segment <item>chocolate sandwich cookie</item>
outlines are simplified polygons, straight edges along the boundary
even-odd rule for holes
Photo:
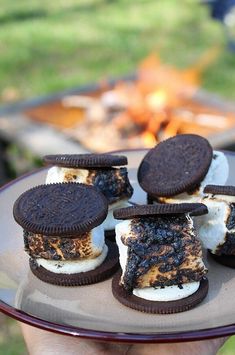
[[[99,225],[105,219],[107,212],[107,202],[104,196],[93,187],[82,184],[70,183],[71,184],[60,183],[54,184],[36,186],[25,192],[15,201],[13,208],[13,214],[16,221],[19,224],[28,232],[43,234],[49,236],[65,235],[70,236],[84,233]]]
[[[46,182],[48,184],[56,182],[74,182],[83,183],[88,185],[92,185],[104,194],[108,201],[109,207],[109,212],[104,223],[105,234],[107,238],[113,240],[115,236],[114,230],[116,222],[113,217],[112,212],[114,208],[121,207],[126,207],[128,204],[128,199],[133,195],[133,189],[129,181],[127,168],[124,166],[128,163],[126,157],[121,155],[103,154],[75,154],[71,155],[48,155],[44,157],[44,164],[53,166],[48,171]]]
[[[132,196],[133,190],[128,179],[127,169],[124,167],[115,168],[119,166],[127,165],[127,158],[124,156],[119,156],[108,154],[84,154],[80,155],[50,155],[44,157],[44,163],[56,166],[58,171],[48,171],[48,175],[46,183],[53,183],[59,181],[53,181],[61,179],[64,180],[59,182],[78,182],[94,186],[105,195],[109,204],[112,204],[123,199],[127,199]],[[58,168],[64,168],[62,170]]]
[[[115,242],[115,229],[110,229],[112,230],[106,230],[104,231],[105,235],[105,239],[111,241],[111,242]]]
[[[119,302],[128,307],[145,313],[160,314],[170,314],[182,312],[190,310],[203,301],[203,299],[207,296],[209,284],[207,278],[203,277],[200,283],[200,285],[197,291],[191,295],[187,297],[180,300],[174,301],[166,301],[168,302],[160,301],[152,301],[141,298],[136,296],[131,293],[127,292],[120,284],[121,276],[121,271],[118,271],[114,276],[112,280],[112,292],[114,296]]]
[[[235,186],[207,185],[204,190],[205,196],[202,202],[207,205],[209,212],[207,216],[204,216],[200,222],[199,234],[204,245],[208,250],[210,254],[215,260],[223,265],[235,268]]]
[[[114,211],[115,217],[124,220],[116,226],[116,239],[119,250],[122,273],[113,279],[113,295],[122,303],[132,308],[151,313],[169,313],[180,312],[192,308],[206,296],[208,288],[208,283],[205,277],[207,271],[202,260],[202,251],[200,242],[195,230],[190,213],[197,215],[207,213],[207,208],[200,203],[186,204],[176,205],[166,205],[160,204],[135,206]]]
[[[222,195],[235,196],[235,186],[217,185],[207,185],[204,189],[204,193],[207,194],[218,195]]]
[[[98,266],[93,270],[85,272],[76,273],[70,274],[62,274],[64,273],[56,274],[39,265],[32,257],[29,262],[32,273],[41,280],[48,283],[61,286],[82,286],[97,283],[107,279],[113,275],[117,271],[119,267],[118,258],[118,249],[115,244],[108,241],[106,241],[108,248],[108,253],[103,263]]]
[[[138,180],[141,187],[152,197],[157,199],[159,197],[170,197],[185,192],[191,192],[198,188],[199,184],[203,180],[207,173],[211,163],[213,155],[213,151],[208,141],[204,138],[200,136],[192,134],[184,134],[182,135],[178,135],[160,143],[146,154],[141,163],[138,170]]]
[[[219,255],[213,254],[212,252],[208,251],[209,255],[217,262],[222,265],[235,269],[235,256],[233,255],[227,255],[223,254]]]
[[[50,165],[57,166],[72,168],[109,168],[115,166],[120,166],[127,165],[127,157],[122,155],[102,154],[64,154],[62,155],[47,155],[43,157],[43,160],[46,165]]]
[[[114,217],[121,220],[128,219],[136,218],[145,216],[162,215],[171,215],[184,214],[188,213],[192,216],[198,215],[202,215],[208,213],[208,209],[204,204],[200,203],[183,203],[179,204],[164,204],[144,205],[140,205],[132,206],[125,208],[118,209],[114,211]]]
[[[75,183],[54,183],[56,184],[42,185],[33,188],[23,193],[16,201],[13,208],[13,213],[15,220],[24,228],[24,240],[25,250],[30,256],[30,266],[33,273],[40,279],[46,282],[60,285],[71,286],[93,283],[98,282],[108,277],[118,269],[118,258],[116,246],[107,246],[104,242],[104,234],[102,223],[106,217],[108,209],[107,201],[103,194],[92,186]]]

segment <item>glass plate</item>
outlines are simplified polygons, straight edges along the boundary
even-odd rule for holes
[[[47,169],[41,169],[24,176],[3,187],[0,192],[0,285],[0,310],[12,317],[33,326],[59,333],[99,340],[137,343],[138,342],[161,342],[195,340],[226,335],[235,334],[235,309],[234,305],[235,283],[235,270],[218,264],[205,253],[205,262],[208,268],[209,292],[205,300],[195,308],[186,312],[170,315],[157,315],[145,314],[128,308],[119,303],[112,295],[111,288],[111,280],[92,285],[80,287],[60,287],[47,284],[39,280],[31,273],[28,263],[28,257],[23,248],[22,228],[16,224],[12,215],[12,208],[15,200],[22,192],[36,185],[44,183]],[[137,183],[136,175],[137,167],[147,150],[123,151],[128,157],[129,176],[134,189],[132,201],[145,204],[146,196]],[[226,152],[230,167],[229,185],[235,180],[235,155]]]

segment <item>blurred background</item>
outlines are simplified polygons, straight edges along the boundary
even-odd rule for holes
[[[160,141],[178,133],[198,133],[208,138],[214,148],[235,149],[235,1],[229,0],[214,1],[168,0],[163,1],[149,0],[59,0],[55,2],[44,0],[28,0],[14,1],[0,0],[0,15],[0,168],[0,185],[40,165],[42,154],[54,153],[102,152],[126,148],[151,147]],[[0,354],[27,354],[17,323],[10,318],[0,315]],[[231,337],[219,353],[224,355],[234,354],[235,338]]]

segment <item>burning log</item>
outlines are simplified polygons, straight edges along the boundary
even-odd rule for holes
[[[193,97],[199,86],[201,72],[216,55],[216,51],[211,50],[192,68],[181,70],[167,66],[161,63],[158,57],[150,56],[142,62],[137,72],[136,80],[119,82],[112,87],[103,86],[99,92],[92,92],[88,95],[73,95],[65,97],[62,101],[31,110],[26,113],[34,119],[55,125],[69,136],[83,144],[88,150],[100,152],[125,148],[145,147],[150,148],[160,141],[180,133],[197,133],[204,136],[208,136],[221,131],[226,131],[235,125],[235,118],[234,113],[226,113],[212,107],[197,102]]]

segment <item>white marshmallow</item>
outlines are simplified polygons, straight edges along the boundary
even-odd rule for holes
[[[202,194],[205,187],[205,186],[210,184],[217,185],[224,185],[226,182],[228,178],[229,174],[229,167],[227,159],[224,153],[218,151],[214,151],[213,154],[213,158],[209,169],[207,174],[201,183],[200,188],[200,193]]]
[[[91,237],[91,247],[94,255],[100,254],[102,252],[104,245],[104,230],[102,224],[92,229],[90,233]]]
[[[131,204],[129,204],[127,200],[121,200],[109,205],[108,214],[102,225],[103,225],[105,231],[106,230],[111,230],[115,229],[115,226],[121,221],[114,218],[113,213],[114,210],[119,208],[123,208],[131,206]]]
[[[235,203],[235,196],[224,195],[220,195],[218,194],[217,196],[217,194],[213,196],[214,195],[209,194],[208,197],[208,198],[212,198],[216,200],[220,200],[225,201],[229,203]],[[204,203],[203,201],[205,200],[201,201]]]
[[[228,202],[221,200],[212,198],[212,199],[208,198],[204,198],[202,201],[208,208],[209,213],[198,218],[198,224],[199,228],[198,230],[199,236],[203,244],[206,249],[210,249],[214,254],[218,246],[222,245],[225,241],[225,237],[228,230],[226,227],[226,222],[228,217],[230,213],[230,208]]]
[[[120,264],[123,274],[124,274],[126,267],[127,260],[128,256],[128,247],[122,243],[121,237],[127,235],[129,235],[131,230],[131,220],[126,220],[121,222],[120,222],[116,225],[115,229],[116,237],[116,242],[119,249],[119,260]]]
[[[77,177],[72,181],[79,183],[87,183],[87,179],[89,172],[88,170],[84,169],[77,169],[67,168],[63,167],[53,166],[48,171],[46,178],[46,184],[50,184],[55,183],[68,182],[67,178],[66,180],[66,174],[70,174]]]

